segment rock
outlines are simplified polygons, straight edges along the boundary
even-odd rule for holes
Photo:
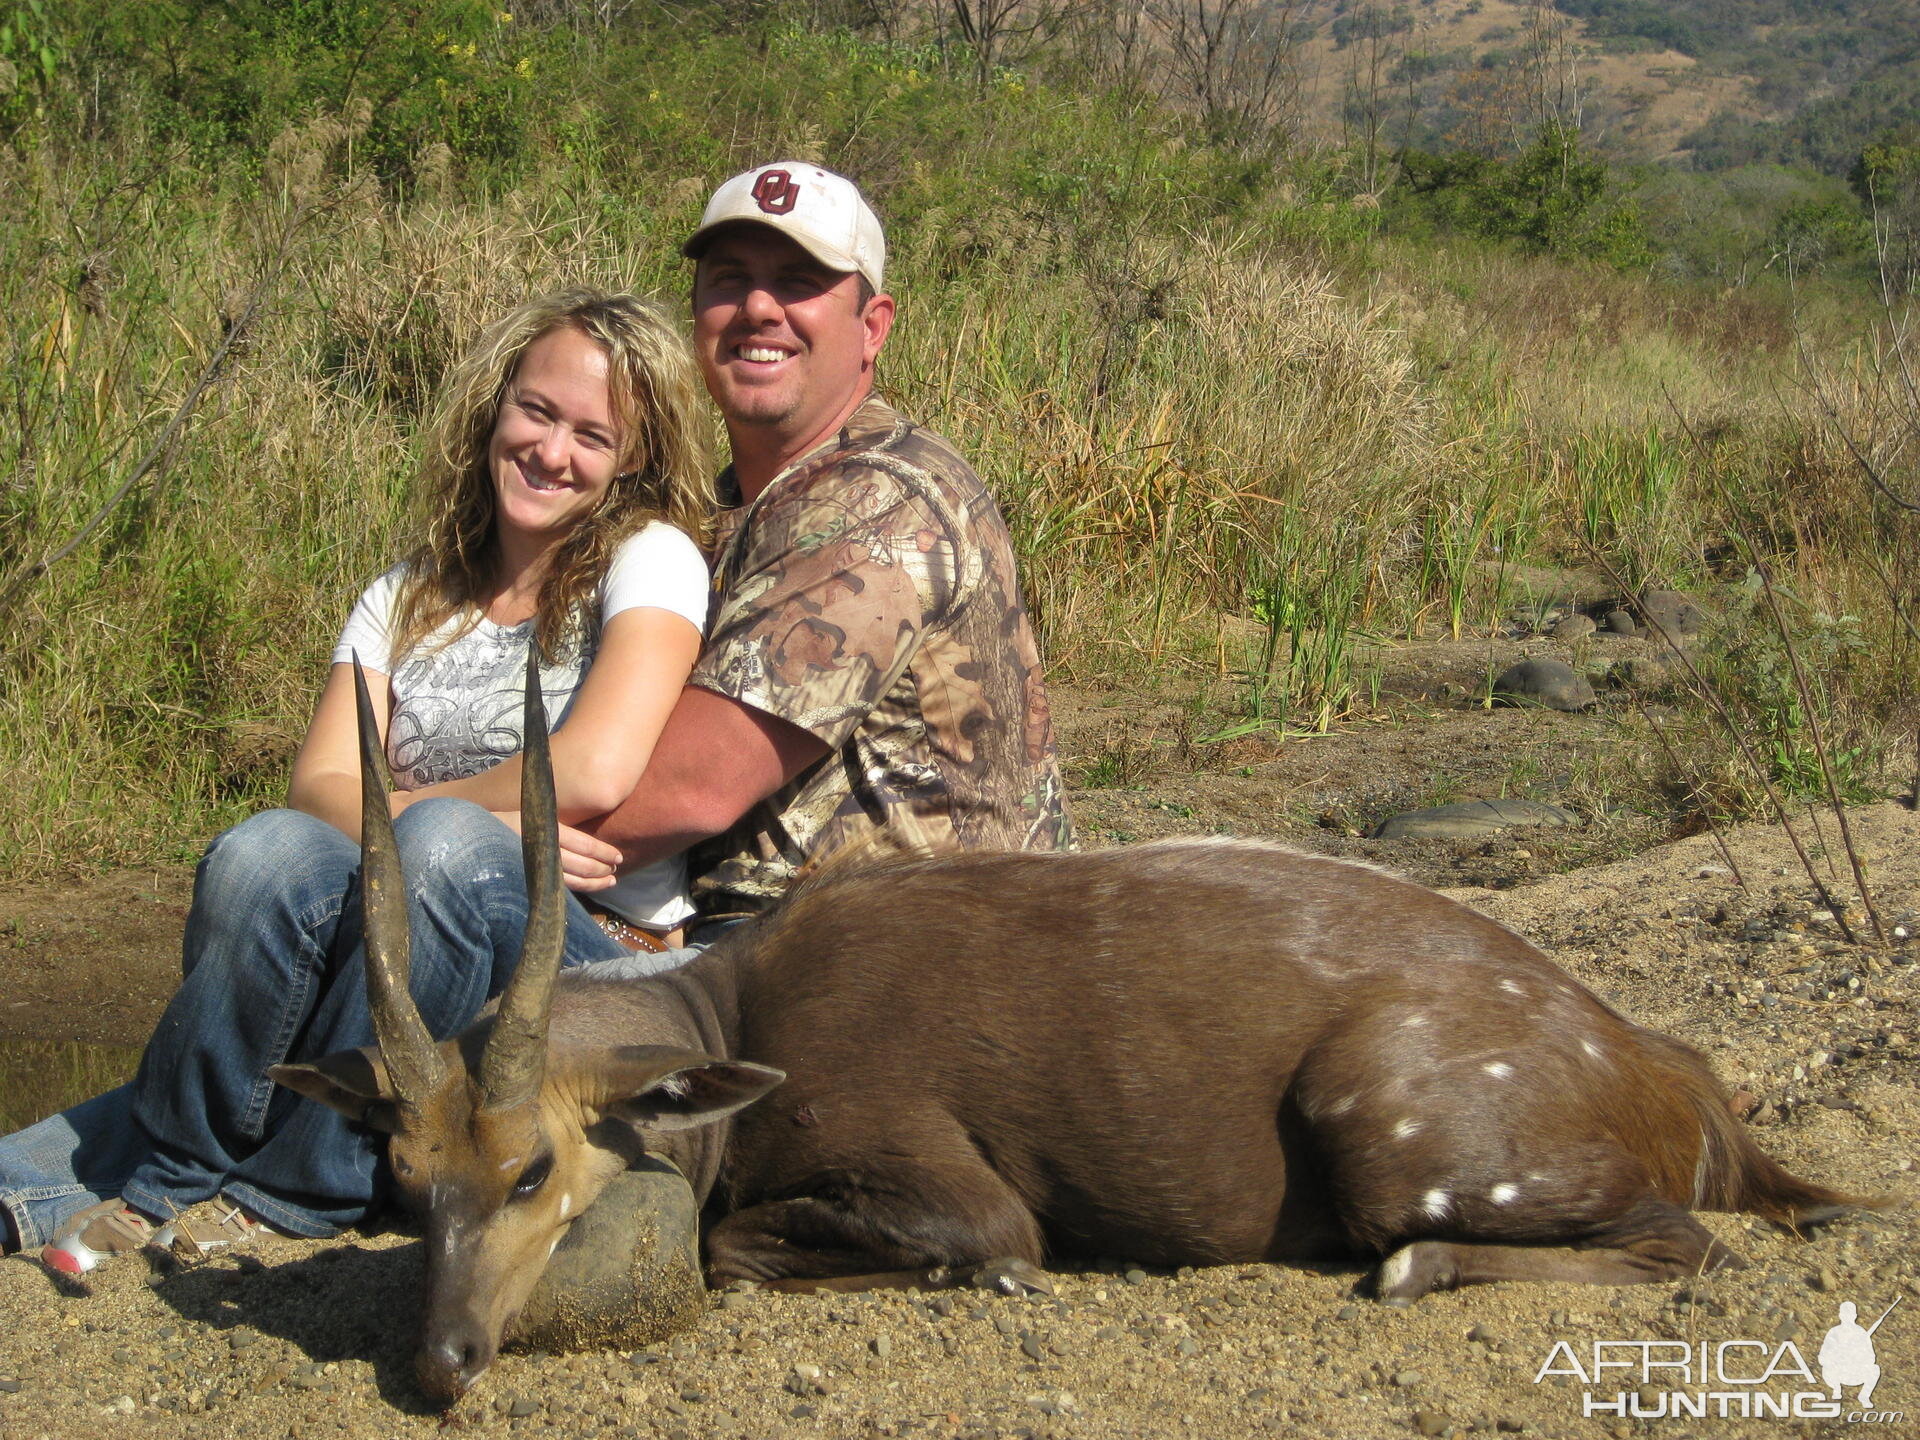
[[[1494,681],[1493,692],[1495,700],[1509,704],[1540,706],[1570,712],[1583,709],[1594,703],[1593,689],[1585,678],[1560,661],[1540,658],[1518,662],[1500,674]]]
[[[562,1353],[591,1349],[636,1347],[654,1343],[692,1326],[708,1308],[698,1257],[698,1210],[690,1187],[674,1166],[649,1154],[610,1182],[597,1201],[575,1220],[506,1337],[517,1348]]]
[[[1483,837],[1507,829],[1524,826],[1576,826],[1581,822],[1573,813],[1550,803],[1514,798],[1463,802],[1391,816],[1374,829],[1371,839],[1451,839]]]
[[[819,1365],[808,1363],[800,1363],[793,1366],[785,1383],[785,1389],[796,1395],[808,1395],[824,1393],[824,1372]]]
[[[1637,627],[1631,614],[1626,609],[1616,608],[1607,612],[1602,619],[1602,628],[1612,634],[1623,637],[1633,637],[1637,632]]]
[[[1648,628],[1656,633],[1662,632],[1675,643],[1683,643],[1700,635],[1705,628],[1706,617],[1699,607],[1683,593],[1668,590],[1646,589],[1637,597],[1636,610]]]
[[[1430,1410],[1415,1411],[1413,1418],[1414,1426],[1419,1434],[1430,1437],[1443,1436],[1452,1422],[1444,1413]]]
[[[1585,614],[1576,613],[1564,617],[1555,623],[1548,632],[1551,638],[1564,642],[1572,642],[1592,636],[1598,627],[1593,619]]]
[[[1422,1372],[1410,1369],[1393,1373],[1392,1382],[1395,1386],[1402,1388],[1410,1388],[1420,1384],[1426,1379]]]
[[[541,1406],[539,1401],[530,1397],[518,1397],[509,1402],[506,1413],[512,1418],[526,1418],[539,1413]]]
[[[870,1341],[870,1347],[876,1358],[884,1361],[889,1357],[891,1349],[891,1338],[887,1333],[883,1332],[874,1336]]]

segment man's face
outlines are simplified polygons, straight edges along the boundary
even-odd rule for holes
[[[707,387],[731,429],[768,429],[789,446],[812,447],[870,389],[872,364],[885,341],[894,311],[891,298],[880,294],[861,306],[859,276],[827,269],[794,241],[765,226],[744,222],[719,230],[698,262],[693,297],[694,345]]]

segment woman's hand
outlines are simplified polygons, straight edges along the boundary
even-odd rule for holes
[[[563,823],[557,826],[563,882],[570,889],[584,894],[611,888],[618,878],[617,869],[623,858],[619,849],[585,832]],[[519,810],[492,812],[516,834],[521,834],[521,818]]]

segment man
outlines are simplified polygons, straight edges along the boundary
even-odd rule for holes
[[[1009,536],[996,504],[949,442],[905,419],[874,394],[875,367],[896,313],[884,286],[885,241],[879,223],[851,181],[811,165],[783,161],[735,176],[716,191],[683,253],[696,261],[692,300],[696,357],[727,426],[734,461],[720,479],[725,512],[717,545],[715,621],[700,660],[632,798],[590,828],[611,850],[580,846],[608,867],[629,868],[691,846],[696,897],[708,916],[757,911],[778,899],[800,869],[852,845],[900,848],[1065,848],[1069,831],[1039,659],[1018,586]]]
[[[882,290],[885,248],[879,224],[850,181],[793,162],[759,168],[720,187],[685,250],[697,261],[693,298],[697,357],[732,438],[734,463],[721,479],[730,505],[720,531],[713,630],[634,795],[587,832],[561,827],[568,883],[589,899],[615,872],[698,845],[692,868],[704,916],[733,918],[771,905],[801,869],[848,846],[1062,848],[1069,837],[1043,684],[1002,517],[974,474],[943,439],[906,421],[873,395],[873,368],[890,330],[895,304]],[[410,873],[415,999],[439,1034],[462,1028],[481,999],[458,983],[476,956],[516,956],[526,919],[515,840],[482,809],[440,813],[434,870]],[[16,1136],[17,1163],[0,1170],[35,1182],[0,1186],[12,1229],[0,1249],[42,1241],[24,1195],[59,1193],[69,1210],[114,1193],[128,1102],[123,1088]],[[305,1104],[270,1123],[277,1142],[303,1159],[297,1206],[269,1218],[296,1233],[325,1236],[354,1221],[376,1196],[376,1144],[328,1110]],[[567,959],[603,964],[606,974],[649,973],[691,960],[694,950],[623,957],[623,950],[656,949],[615,917],[571,911]],[[371,1039],[358,983],[342,984],[327,1045],[303,1037],[305,1056]],[[649,1205],[640,1178],[614,1210]],[[238,925],[283,923],[244,915]]]

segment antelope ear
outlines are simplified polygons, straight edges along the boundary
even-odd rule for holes
[[[396,1099],[376,1046],[342,1052],[310,1062],[276,1065],[267,1070],[268,1078],[355,1121],[390,1134],[397,1129]]]
[[[588,1105],[600,1112],[655,1131],[690,1129],[720,1121],[762,1097],[785,1079],[785,1072],[768,1066],[658,1047],[632,1046],[597,1052],[580,1068],[587,1078],[580,1090]]]

